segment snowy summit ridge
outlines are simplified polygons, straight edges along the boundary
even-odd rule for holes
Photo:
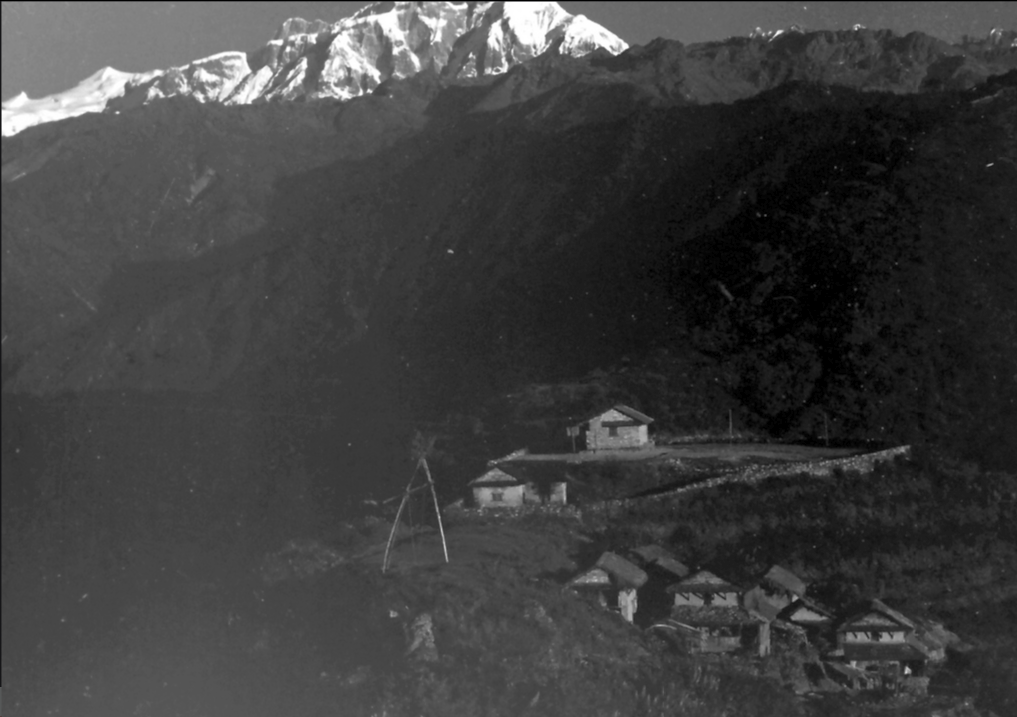
[[[163,97],[190,96],[202,102],[246,104],[258,101],[330,98],[349,99],[369,92],[387,79],[407,77],[429,67],[451,78],[498,74],[555,46],[560,53],[577,57],[602,48],[616,55],[629,47],[622,39],[581,15],[571,15],[554,2],[378,2],[334,23],[296,18],[285,20],[272,40],[253,53],[223,52],[179,67],[134,74],[105,68],[68,91],[33,101],[22,94],[3,104],[3,135],[12,135],[32,125],[110,108],[125,109]]]

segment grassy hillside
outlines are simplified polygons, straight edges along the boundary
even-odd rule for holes
[[[770,479],[756,485],[729,485],[693,493],[669,505],[650,502],[613,513],[595,533],[603,544],[630,544],[663,539],[689,565],[709,565],[734,579],[755,575],[777,562],[810,581],[809,594],[833,607],[844,608],[861,599],[880,596],[909,614],[938,619],[976,644],[976,651],[951,663],[943,684],[962,684],[980,707],[1005,715],[1017,704],[1017,665],[1014,648],[1017,620],[1017,473],[986,473],[969,464],[954,464],[920,453],[915,461],[884,465],[870,476],[838,472],[828,479],[797,476]]]
[[[621,549],[651,540],[666,544],[690,565],[707,565],[738,580],[776,561],[810,579],[810,592],[836,606],[876,594],[912,615],[940,619],[976,647],[933,681],[954,690],[911,705],[908,714],[929,715],[970,695],[976,702],[956,715],[1006,715],[1014,704],[1014,585],[1017,580],[1017,476],[922,460],[885,467],[872,476],[842,475],[819,479],[791,476],[691,493],[671,504],[653,502],[608,514],[586,509],[581,517],[453,518],[446,525],[452,563],[444,565],[436,530],[400,536],[388,575],[378,569],[387,529],[379,521],[277,527],[276,536],[198,543],[187,522],[168,521],[159,534],[135,534],[127,552],[118,537],[77,521],[58,529],[46,520],[4,522],[4,685],[10,714],[41,714],[48,708],[78,715],[213,713],[220,715],[463,715],[866,715],[880,705],[841,697],[802,701],[787,690],[796,660],[779,652],[766,660],[692,659],[561,587],[604,549]],[[433,623],[435,654],[406,653],[415,620],[426,613]],[[183,487],[178,494],[164,493],[168,511],[187,506],[191,494]],[[416,526],[429,523],[423,502],[411,509]],[[118,507],[126,519],[138,505],[126,498]],[[227,504],[213,498],[206,509],[223,511]]]

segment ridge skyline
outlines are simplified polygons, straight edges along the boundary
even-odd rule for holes
[[[249,52],[264,45],[268,31],[292,17],[322,18],[331,23],[360,11],[367,3],[316,3],[312,2],[252,3],[237,7],[230,3],[203,3],[200,8],[174,3],[77,3],[57,12],[41,4],[12,2],[3,5],[2,44],[3,57],[0,96],[6,102],[23,93],[33,99],[67,90],[105,66],[132,73],[179,66],[223,52]],[[560,5],[572,15],[585,15],[632,45],[644,45],[660,36],[689,44],[749,35],[758,28],[767,33],[797,25],[808,31],[847,29],[858,23],[873,29],[890,29],[899,34],[917,30],[955,44],[964,35],[983,38],[993,27],[1017,28],[1017,8],[1006,2],[940,3],[930,9],[915,3],[893,3],[881,8],[867,3],[838,2],[794,3],[767,2],[746,4],[692,2],[679,5],[654,3],[627,4],[566,2]]]

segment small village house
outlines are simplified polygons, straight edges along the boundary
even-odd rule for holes
[[[666,592],[674,594],[674,604],[675,608],[684,606],[701,607],[739,607],[739,588],[707,570],[701,570],[669,586]]]
[[[523,506],[524,484],[515,477],[495,465],[468,484],[472,488],[474,500],[477,506],[483,508],[504,508]]]
[[[501,465],[495,465],[468,484],[472,490],[475,504],[481,508],[517,508],[526,505],[553,504],[564,505],[567,501],[567,491],[565,481],[542,482],[533,480],[528,480],[521,474],[510,472],[511,468]]]
[[[743,651],[763,657],[770,653],[770,623],[762,617],[738,607],[725,607],[684,605],[672,609],[670,618],[664,623],[671,625],[689,651],[695,653],[710,653]]]
[[[805,596],[806,586],[804,582],[790,571],[778,565],[773,565],[765,574],[754,587],[744,593],[743,598],[743,606],[748,609],[755,610],[771,621],[776,618],[780,611],[787,607],[795,600]]]
[[[666,590],[675,597],[669,620],[679,634],[683,634],[686,645],[692,652],[729,652],[747,650],[762,656],[770,653],[770,621],[754,611],[744,609],[739,603],[739,590],[737,586],[707,570],[701,570],[671,585]]]
[[[835,615],[832,610],[808,598],[800,597],[781,611],[779,617],[788,622],[806,628],[817,626],[831,625],[835,619]]]
[[[833,631],[835,620],[835,613],[828,608],[806,597],[799,597],[778,614],[778,619],[803,628],[810,643],[816,644],[821,640],[828,640],[831,644],[835,642]]]
[[[884,679],[884,684],[892,683],[902,677],[923,673],[928,658],[925,653],[913,644],[911,637],[915,631],[916,624],[899,612],[889,607],[879,600],[872,600],[865,608],[843,621],[837,628],[838,651],[842,653],[843,661],[855,668],[880,674]]]
[[[628,406],[618,404],[572,427],[569,435],[585,427],[585,449],[591,451],[639,448],[652,444],[648,434],[648,426],[655,420]]]
[[[648,580],[647,574],[633,563],[612,552],[604,552],[594,566],[569,581],[568,586],[580,592],[595,594],[599,603],[605,608],[618,610],[626,621],[631,623],[638,608],[638,591]]]

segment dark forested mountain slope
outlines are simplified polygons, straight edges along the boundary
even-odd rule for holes
[[[5,392],[49,396],[61,421],[80,415],[103,429],[81,437],[64,457],[108,444],[127,466],[156,453],[169,474],[177,464],[220,465],[214,445],[247,445],[230,458],[231,471],[255,470],[276,450],[304,459],[345,487],[372,482],[414,426],[442,420],[447,413],[475,414],[487,399],[535,381],[562,381],[624,363],[633,374],[652,357],[655,386],[643,407],[691,426],[722,390],[747,423],[780,436],[816,436],[825,421],[836,440],[933,440],[991,461],[1011,460],[1015,397],[1015,190],[1014,73],[971,88],[899,95],[795,81],[734,104],[692,105],[680,90],[682,81],[655,46],[614,59],[543,56],[500,77],[451,84],[430,73],[384,84],[376,94],[344,104],[201,105],[182,99],[35,128],[3,142],[3,305]],[[222,411],[233,411],[245,421],[222,423]]]
[[[614,640],[609,663],[558,658],[554,672],[532,658],[548,644],[599,652],[619,626],[562,596],[559,578],[599,546],[556,519],[450,532],[457,556],[449,569],[381,576],[374,567],[335,572],[316,583],[292,583],[266,602],[252,568],[297,537],[385,539],[385,523],[343,524],[368,494],[385,499],[402,489],[411,469],[407,445],[417,429],[439,439],[431,462],[443,499],[453,499],[485,461],[531,440],[559,438],[568,416],[618,400],[640,406],[666,432],[736,427],[779,438],[917,444],[916,463],[861,476],[724,488],[602,525],[605,549],[669,538],[691,563],[719,558],[749,568],[790,561],[826,578],[823,588],[939,604],[937,613],[988,641],[963,670],[986,709],[1006,710],[1013,653],[999,626],[1012,622],[1012,580],[1012,478],[941,456],[942,451],[1004,468],[1017,463],[1017,81],[1006,36],[954,50],[921,37],[822,33],[745,39],[697,47],[660,42],[615,57],[542,55],[496,77],[450,81],[433,70],[392,81],[351,102],[270,103],[231,107],[182,98],[35,127],[2,141],[4,662],[31,696],[95,711],[136,689],[179,698],[207,708],[214,682],[225,711],[280,712],[276,704],[348,705],[356,683],[365,714],[394,694],[410,713],[482,704],[497,712],[653,711],[632,686],[676,677],[653,709],[773,714],[813,710],[773,684],[733,673],[720,680],[689,662],[690,677],[654,657],[633,631]],[[432,611],[448,681],[402,667],[402,635],[388,602],[400,584],[415,612]],[[958,73],[927,82],[941,50]]]

